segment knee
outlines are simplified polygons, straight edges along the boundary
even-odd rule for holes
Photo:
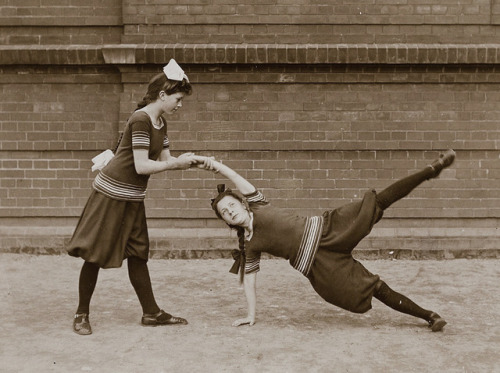
[[[82,264],[81,272],[89,273],[93,273],[97,274],[99,272],[100,268],[98,264],[93,263],[85,261],[83,265]]]
[[[388,287],[388,286],[384,281],[379,279],[375,285],[374,292],[374,296],[379,299],[385,295],[383,294],[386,294]]]
[[[127,262],[129,266],[132,265],[146,265],[147,263],[147,261],[143,259],[136,256],[132,256],[127,258]]]
[[[385,210],[389,207],[390,203],[382,196],[381,198],[380,194],[377,194],[375,198],[375,200],[376,204],[380,211],[384,211]]]
[[[128,271],[130,276],[143,275],[144,272],[147,271],[147,261],[138,257],[129,257],[128,259],[127,257]]]

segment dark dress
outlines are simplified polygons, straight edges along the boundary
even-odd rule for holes
[[[124,259],[133,256],[148,260],[149,254],[149,241],[144,202],[149,176],[136,174],[133,156],[133,149],[144,149],[149,151],[149,159],[156,160],[160,155],[162,150],[169,147],[165,124],[160,128],[154,127],[148,115],[141,111],[136,111],[130,118],[124,129],[124,133],[114,158],[99,172],[93,183],[93,190],[81,215],[72,237],[66,249],[71,256],[80,257],[86,261],[97,264],[102,268],[120,268]]]
[[[305,274],[318,294],[329,303],[353,312],[362,313],[370,309],[374,288],[380,277],[371,273],[360,263],[352,257],[352,251],[361,240],[370,233],[373,226],[382,216],[382,210],[376,205],[376,191],[368,191],[362,200],[350,203],[333,210],[324,212],[316,250],[313,254],[311,267]],[[264,252],[287,259],[293,265],[296,261],[307,225],[309,218],[297,216],[286,210],[272,207],[258,191],[247,196],[250,208],[253,213],[253,236],[245,245],[247,259],[246,274],[259,270],[260,253]]]

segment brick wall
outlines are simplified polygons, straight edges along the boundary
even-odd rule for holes
[[[282,1],[262,3],[211,0],[202,2],[180,1],[109,0],[69,7],[66,1],[37,2],[0,0],[0,251],[61,252],[89,195],[93,177],[90,158],[114,145],[124,122],[144,93],[149,79],[173,56],[184,67],[194,86],[194,94],[185,100],[183,109],[168,119],[173,154],[189,151],[216,156],[256,183],[274,204],[311,215],[359,198],[367,188],[379,189],[432,161],[441,149],[453,147],[459,155],[455,166],[393,206],[371,236],[361,246],[365,253],[406,250],[418,258],[430,250],[449,257],[497,253],[500,201],[497,194],[500,176],[500,66],[500,0],[482,1],[402,4],[379,0],[370,5],[352,1],[290,3]],[[169,171],[152,177],[146,202],[154,257],[188,256],[192,247],[218,254],[234,246],[234,235],[213,217],[208,202],[221,178],[201,170]]]
[[[0,17],[1,25],[22,26],[47,26],[60,25],[69,26],[80,25],[84,26],[95,25],[117,25],[121,23],[122,15],[122,0],[91,0],[79,1],[57,0],[0,0]]]
[[[255,1],[211,0],[200,2],[194,2],[189,0],[169,1],[125,0],[123,11],[124,23],[149,24],[167,24],[171,23],[188,24],[196,23],[217,24],[321,24],[329,23],[336,24],[429,24],[433,23],[454,24],[467,24],[490,23],[492,14],[498,14],[498,1],[471,0],[464,2],[454,0],[432,1],[407,1],[401,2],[382,0],[363,2],[352,0],[328,1],[304,0],[297,2],[275,0],[255,3]]]
[[[2,27],[0,22],[0,45],[85,45],[89,44],[93,45],[112,44],[120,43],[121,39],[121,27],[96,26],[88,27],[56,26],[40,26],[24,27],[10,26]]]
[[[122,0],[94,0],[78,1],[56,0],[0,0],[0,45],[62,45],[120,43],[122,30]]]
[[[1,69],[0,80],[0,130],[2,135],[0,140],[2,177],[0,183],[2,192],[0,206],[1,216],[70,216],[78,212],[88,196],[89,179],[87,161],[80,158],[88,156],[116,141],[118,126],[118,110],[120,89],[119,76],[108,68],[83,68],[15,67],[9,66]]]
[[[299,2],[279,1],[254,2],[250,1],[213,0],[193,3],[192,1],[156,2],[131,0],[124,2],[123,14],[124,30],[123,41],[127,43],[254,43],[258,44],[273,43],[298,44],[305,43],[478,43],[498,43],[500,35],[497,26],[500,22],[500,0],[472,0],[464,3],[456,0],[427,2],[421,1],[401,2],[378,0],[371,2],[347,1],[316,1],[304,0]]]
[[[172,44],[213,43],[223,44],[270,43],[298,44],[307,43],[327,44],[332,43],[428,43],[499,43],[500,0],[471,0],[466,2],[454,0],[432,2],[419,0],[408,2],[377,0],[369,3],[350,0],[342,1],[275,1],[257,2],[253,1],[211,0],[196,2],[190,0],[168,1],[126,0],[96,0],[81,2],[70,2],[66,0],[0,0],[0,44],[22,45],[79,44],[152,43]]]
[[[497,68],[463,67],[382,67],[378,66],[338,67],[322,67],[313,72],[309,66],[231,67],[201,71],[186,65],[186,69],[194,83],[194,94],[186,99],[182,111],[169,121],[169,130],[173,151],[194,151],[216,156],[242,172],[262,188],[277,205],[298,208],[304,213],[316,213],[323,208],[329,208],[359,197],[364,190],[373,187],[381,189],[392,181],[428,164],[436,155],[437,150],[453,147],[460,153],[456,168],[446,171],[442,178],[416,191],[413,199],[402,201],[388,212],[386,216],[427,218],[460,217],[494,217],[499,215],[500,200],[495,201],[496,164],[500,134],[499,82],[485,82],[495,76],[499,78]],[[200,171],[190,170],[156,175],[152,181],[150,192],[157,193],[159,199],[151,203],[150,214],[156,217],[211,217],[207,204],[218,178]],[[130,83],[124,85],[124,95],[132,98],[130,104],[122,105],[121,117],[124,121],[132,104],[140,99],[144,89],[140,84],[132,84],[131,80],[146,81],[147,72],[126,78]],[[307,83],[318,79],[318,75],[322,75],[321,81],[314,84]],[[480,197],[470,203],[465,201],[473,196]],[[178,209],[167,209],[174,204]]]

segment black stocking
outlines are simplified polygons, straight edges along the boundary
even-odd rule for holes
[[[128,270],[130,281],[134,288],[141,304],[144,314],[155,314],[161,310],[156,303],[152,288],[149,272],[147,265],[147,261],[136,257],[129,257],[127,261],[128,263]]]
[[[84,313],[89,314],[89,310],[91,298],[93,294],[96,284],[98,276],[99,270],[100,269],[98,265],[88,262],[84,262],[81,271],[79,281],[79,303],[78,308],[76,313],[79,314]]]
[[[391,308],[400,312],[414,316],[425,320],[430,322],[430,316],[433,312],[422,308],[416,304],[408,298],[401,294],[392,290],[386,283],[380,280],[374,293],[374,297]]]
[[[377,194],[376,198],[378,206],[383,210],[387,209],[391,205],[395,202],[407,196],[409,193],[423,182],[435,176],[435,171],[429,166],[422,170],[415,173],[397,181]]]

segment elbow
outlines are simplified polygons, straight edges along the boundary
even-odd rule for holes
[[[136,165],[135,168],[137,174],[142,175],[146,175],[148,174],[147,170],[143,167]]]

